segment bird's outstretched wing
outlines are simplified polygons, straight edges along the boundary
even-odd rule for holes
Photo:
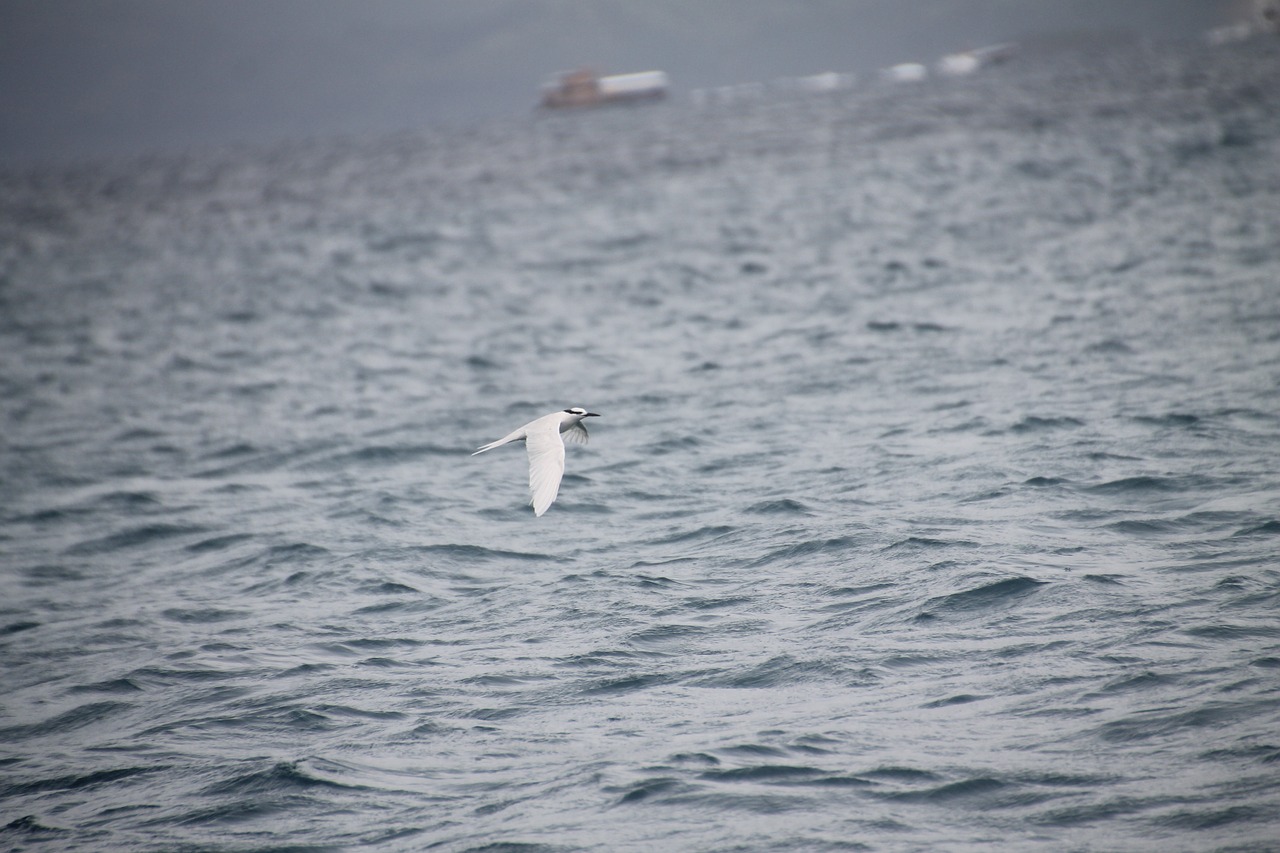
[[[588,432],[581,420],[563,431],[562,438],[566,441],[574,443],[585,444],[588,442]]]
[[[529,461],[529,481],[532,505],[536,516],[541,516],[556,499],[564,471],[565,457],[564,445],[556,421],[539,425],[534,422],[526,435],[526,444]]]

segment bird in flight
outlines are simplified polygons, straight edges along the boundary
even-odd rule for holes
[[[509,443],[524,440],[529,460],[529,485],[532,496],[530,502],[537,518],[543,515],[556,498],[564,471],[565,456],[564,439],[585,444],[588,440],[588,433],[582,422],[583,418],[600,416],[579,407],[573,407],[545,415],[521,427],[500,439],[480,447],[471,455],[475,455]]]

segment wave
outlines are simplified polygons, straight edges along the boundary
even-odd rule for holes
[[[904,802],[946,802],[956,800],[975,798],[989,799],[991,795],[1007,792],[1010,786],[1006,782],[987,776],[979,776],[920,790],[883,792],[879,795],[888,799]],[[1020,798],[1020,802],[1025,803],[1025,798]]]
[[[911,322],[893,321],[873,321],[866,322],[866,328],[872,332],[889,333],[907,331],[919,333],[936,333],[952,331],[951,327],[928,321],[915,321]]]
[[[808,660],[798,659],[790,655],[780,655],[753,666],[728,669],[720,672],[695,678],[692,683],[705,687],[719,687],[737,689],[762,689],[781,688],[809,682],[834,683],[847,687],[871,685],[878,679],[870,669],[852,670],[839,663],[822,660]]]
[[[131,678],[122,677],[86,684],[73,686],[67,691],[71,693],[120,693],[129,694],[142,692],[143,688]]]
[[[1270,520],[1264,523],[1237,530],[1232,536],[1239,537],[1268,536],[1280,535],[1280,520]]]
[[[492,548],[468,544],[415,545],[408,549],[411,553],[460,558],[470,561],[510,560],[531,561],[541,561],[555,559],[552,555],[535,552],[529,552]]]
[[[1023,485],[1038,488],[1044,488],[1063,485],[1069,485],[1071,481],[1061,478],[1054,477],[1036,476],[1023,481]]]
[[[1086,424],[1079,419],[1067,416],[1051,417],[1027,416],[1011,427],[1010,431],[1016,434],[1023,434],[1036,433],[1066,429],[1074,429],[1082,427]]]
[[[1185,490],[1189,484],[1185,479],[1142,475],[1121,478],[1083,488],[1087,492],[1109,495],[1141,495],[1179,492]]]
[[[135,527],[105,536],[79,542],[69,547],[65,553],[76,555],[99,555],[129,549],[139,549],[163,540],[199,534],[207,532],[207,528],[200,526],[175,524],[153,523]]]
[[[1164,708],[1140,711],[1103,724],[1098,729],[1099,736],[1105,741],[1116,744],[1144,741],[1177,734],[1194,737],[1198,730],[1217,729],[1243,719],[1261,719],[1275,709],[1267,700],[1233,701],[1209,701],[1194,708],[1171,710]]]
[[[113,768],[78,774],[32,779],[23,781],[15,780],[11,777],[9,781],[0,783],[0,794],[7,796],[14,796],[55,791],[71,791],[94,788],[143,775],[161,773],[170,769],[168,765],[159,764],[154,766]]]
[[[219,623],[243,618],[251,614],[247,611],[226,609],[214,607],[207,607],[203,608],[168,608],[161,612],[166,619],[183,624],[206,624]]]
[[[215,782],[201,792],[206,795],[266,795],[304,791],[316,787],[361,789],[365,786],[347,784],[309,773],[306,767],[292,761],[276,763],[266,768]]]
[[[736,527],[724,525],[708,525],[701,527],[669,534],[648,540],[646,544],[653,545],[666,545],[677,544],[701,540],[715,540],[732,534],[738,531]]]
[[[776,515],[793,516],[813,516],[813,512],[808,506],[801,502],[790,498],[784,498],[756,503],[746,507],[743,511],[749,514],[772,516]]]
[[[35,815],[25,815],[14,819],[0,828],[0,832],[7,834],[18,834],[34,836],[37,838],[50,835],[55,836],[73,832],[67,828],[49,826],[40,822],[39,818]]]
[[[1132,417],[1134,421],[1141,424],[1160,427],[1177,428],[1189,428],[1201,424],[1203,419],[1199,416],[1188,413],[1173,413],[1156,416],[1141,415]]]
[[[717,782],[793,782],[797,780],[812,781],[815,776],[825,775],[824,771],[818,768],[792,765],[773,765],[767,764],[727,769],[707,770],[698,775],[700,779]]]
[[[977,543],[967,540],[950,540],[916,536],[911,536],[893,543],[880,549],[881,553],[928,551],[958,547],[963,548],[969,548],[976,547]]]
[[[237,533],[211,537],[185,546],[185,550],[192,553],[205,553],[221,551],[241,543],[254,539],[253,534],[243,533]]]
[[[864,544],[859,537],[836,537],[832,538],[807,540],[774,549],[759,557],[749,561],[747,565],[751,567],[759,567],[781,562],[788,562],[812,555],[838,555]]]
[[[609,676],[592,679],[586,684],[578,688],[580,693],[593,696],[607,696],[635,692],[674,683],[680,680],[680,675],[666,672],[653,672],[618,676]]]
[[[135,707],[133,703],[114,701],[103,701],[84,704],[36,723],[22,724],[0,728],[0,738],[10,742],[16,742],[24,739],[63,734],[81,729],[122,713]]]
[[[930,611],[951,612],[965,612],[986,609],[1016,602],[1038,591],[1048,583],[1023,576],[1016,576],[999,580],[963,591],[932,599],[928,603]]]
[[[634,784],[620,790],[615,788],[613,792],[622,794],[617,800],[618,804],[636,803],[649,798],[666,793],[674,793],[691,790],[691,787],[682,783],[677,779],[669,777],[655,777]]]

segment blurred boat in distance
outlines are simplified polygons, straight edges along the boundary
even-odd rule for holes
[[[611,104],[641,102],[659,100],[666,96],[668,88],[668,75],[661,71],[646,71],[615,75],[601,76],[587,68],[555,75],[542,89],[541,106],[547,109],[563,109],[601,106]]]
[[[937,72],[944,76],[964,76],[988,66],[1004,62],[1012,58],[1017,53],[1018,45],[1011,43],[1003,43],[950,54],[942,57],[936,64]]]
[[[893,82],[918,82],[924,80],[928,77],[928,68],[924,64],[916,62],[903,62],[881,70],[880,75],[882,79]]]

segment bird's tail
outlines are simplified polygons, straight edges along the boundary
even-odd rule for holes
[[[519,430],[515,432],[495,441],[482,446],[472,453],[472,456],[521,439],[525,438],[523,431]]]

